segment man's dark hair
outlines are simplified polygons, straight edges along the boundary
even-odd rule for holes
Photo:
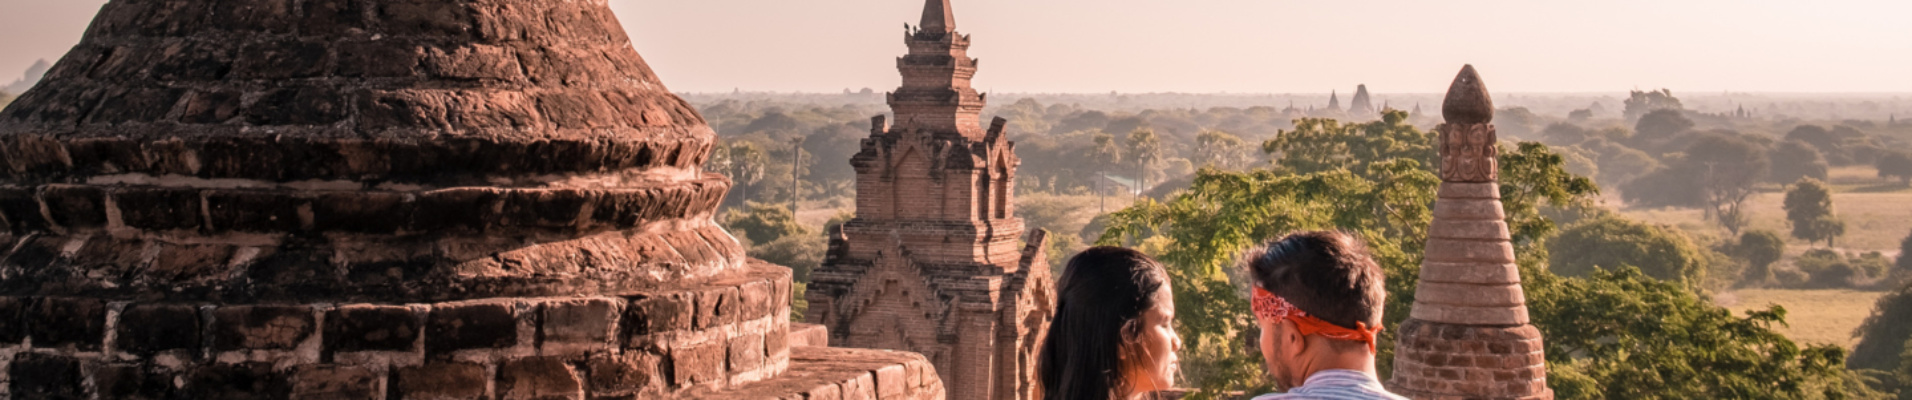
[[[1250,251],[1243,256],[1247,272],[1257,286],[1285,299],[1299,309],[1332,324],[1358,330],[1357,322],[1373,327],[1380,326],[1386,294],[1384,274],[1361,240],[1348,233],[1337,231],[1315,231],[1294,233]]]

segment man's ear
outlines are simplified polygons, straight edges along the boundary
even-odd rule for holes
[[[1301,354],[1307,351],[1308,341],[1305,336],[1301,335],[1300,331],[1296,325],[1291,321],[1283,319],[1275,324],[1279,327],[1277,339],[1278,347],[1290,357],[1297,357]]]

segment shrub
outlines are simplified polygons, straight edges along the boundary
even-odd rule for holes
[[[1590,276],[1597,269],[1617,269],[1621,267],[1637,267],[1648,275],[1658,279],[1696,285],[1702,281],[1707,263],[1698,248],[1679,232],[1617,217],[1608,216],[1582,222],[1566,229],[1547,243],[1552,270],[1563,275],[1581,277]]]

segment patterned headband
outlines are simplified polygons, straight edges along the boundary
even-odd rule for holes
[[[1382,330],[1381,326],[1369,327],[1363,322],[1356,322],[1356,328],[1352,329],[1336,325],[1309,314],[1282,298],[1258,286],[1254,286],[1251,305],[1254,313],[1258,318],[1273,321],[1288,320],[1293,322],[1303,336],[1318,335],[1331,339],[1363,342],[1369,346],[1371,352],[1376,350],[1376,338]]]

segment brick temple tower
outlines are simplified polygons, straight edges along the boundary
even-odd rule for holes
[[[1492,120],[1494,110],[1489,93],[1472,65],[1464,67],[1449,89],[1442,110],[1447,123],[1440,126],[1440,184],[1423,265],[1410,318],[1401,325],[1390,388],[1397,393],[1420,400],[1449,399],[1543,400],[1554,397],[1547,386],[1543,342],[1539,331],[1530,324],[1497,183],[1497,139]]]
[[[883,116],[874,117],[871,136],[861,142],[861,151],[850,160],[857,173],[857,217],[833,232],[828,255],[808,288],[808,320],[829,327],[833,345],[905,350],[923,353],[938,367],[953,399],[1029,399],[1032,394],[1035,352],[1053,309],[1052,286],[1045,253],[1046,237],[1040,230],[1026,236],[1022,220],[1015,216],[1014,179],[1019,160],[1004,132],[1005,120],[997,119],[986,131],[978,122],[985,98],[969,86],[978,62],[966,55],[970,37],[957,33],[949,0],[928,0],[920,26],[905,32],[909,53],[898,60],[903,85],[887,96],[897,123],[890,127]]]
[[[83,38],[38,85],[0,113],[0,399],[475,399],[782,398],[937,399],[943,390],[927,359],[911,353],[801,346],[789,323],[790,270],[744,257],[743,248],[710,219],[731,182],[700,170],[716,137],[693,107],[668,91],[635,50],[604,0],[114,0],[106,3]]]

